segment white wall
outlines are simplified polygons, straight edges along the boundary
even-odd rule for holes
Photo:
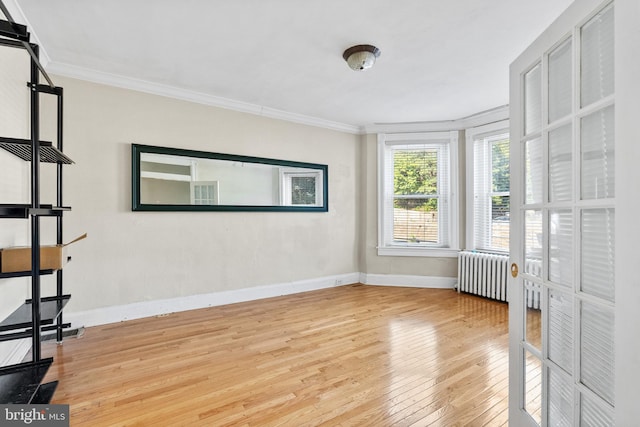
[[[77,164],[65,168],[65,202],[74,209],[65,216],[65,241],[87,231],[88,239],[69,247],[73,260],[65,269],[65,289],[73,295],[65,312],[70,314],[114,306],[313,279],[321,277],[358,272],[356,222],[358,136],[340,132],[286,122],[57,76],[53,76],[56,84],[65,88],[65,151]],[[186,212],[131,212],[131,143],[154,145],[327,164],[329,168],[329,213]],[[48,122],[45,134],[51,134],[53,125]]]

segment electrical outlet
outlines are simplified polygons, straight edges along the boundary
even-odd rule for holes
[[[336,279],[335,282],[335,286],[341,286],[343,284],[343,280],[341,279]]]

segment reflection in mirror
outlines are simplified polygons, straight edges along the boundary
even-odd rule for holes
[[[176,211],[204,210],[277,211],[327,211],[327,166],[307,163],[158,147],[132,144],[133,210]]]

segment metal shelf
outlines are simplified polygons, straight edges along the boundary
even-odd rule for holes
[[[30,57],[30,81],[28,81],[30,105],[30,139],[0,137],[0,148],[26,162],[30,162],[30,204],[0,204],[0,218],[31,219],[31,247],[36,254],[40,249],[40,216],[56,217],[57,235],[56,240],[62,244],[63,217],[62,212],[71,208],[63,207],[62,178],[63,165],[75,163],[63,153],[63,89],[54,85],[39,61],[39,46],[29,43],[28,27],[16,23],[0,0],[1,9],[7,20],[0,20],[0,45],[25,49]],[[56,291],[53,297],[41,298],[41,274],[52,274],[54,270],[42,270],[37,275],[31,271],[11,273],[0,273],[0,278],[31,276],[31,293],[34,303],[26,302],[0,323],[0,342],[24,338],[31,338],[31,362],[0,367],[0,404],[48,403],[56,389],[57,382],[40,385],[53,359],[42,359],[41,344],[42,330],[55,330],[57,340],[62,341],[63,328],[68,327],[69,323],[63,323],[62,310],[71,297],[63,294],[63,276],[60,271],[56,276]],[[40,140],[40,107],[39,98],[41,94],[52,94],[57,100],[56,144]],[[41,178],[40,171],[41,163],[52,163],[56,165],[56,206],[40,204]],[[44,76],[50,86],[39,84],[40,76]]]
[[[35,362],[31,362],[8,366],[0,369],[0,404],[30,404],[38,393],[40,387],[40,383],[44,377],[53,361],[53,358],[48,358]]]
[[[0,147],[25,161],[32,161],[32,144],[31,140],[4,137],[0,137]],[[48,141],[40,141],[40,161],[46,163],[54,163],[71,164],[75,163],[71,159],[54,147],[52,143]]]
[[[31,277],[33,272],[29,271],[24,271],[22,272],[21,272],[0,273],[0,279],[6,278],[25,277]],[[49,269],[45,270],[40,270],[40,275],[48,275],[53,274],[53,272],[58,270],[54,270]]]
[[[28,328],[32,326],[32,312],[31,301],[27,300],[24,304],[19,307],[10,315],[6,319],[0,323],[0,331],[7,331],[24,328]],[[40,301],[41,325],[47,325],[53,323],[71,297],[70,295],[64,295],[60,297],[52,297],[42,298]]]
[[[29,215],[38,216],[61,216],[63,212],[72,210],[70,207],[61,207],[49,205],[40,205],[40,208],[33,208],[28,204],[0,204],[0,218],[12,218],[25,219],[29,217]]]
[[[19,40],[23,42],[29,42],[30,36],[26,26],[18,23],[2,20],[0,20],[0,36],[14,39]]]

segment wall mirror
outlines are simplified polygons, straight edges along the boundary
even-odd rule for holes
[[[328,208],[328,169],[326,165],[172,148],[132,144],[132,211],[297,211],[326,212]]]

